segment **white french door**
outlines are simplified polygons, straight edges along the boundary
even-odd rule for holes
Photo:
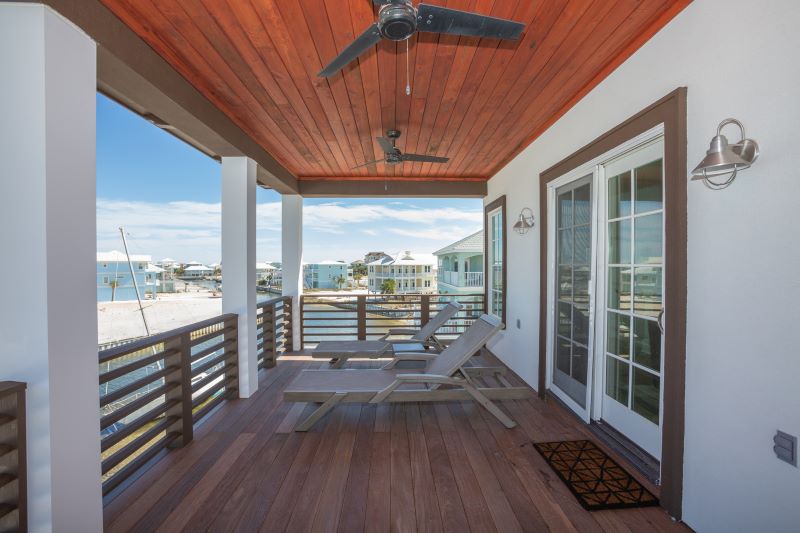
[[[550,259],[548,304],[548,384],[552,391],[586,421],[593,419],[607,423],[657,459],[661,457],[661,435],[663,404],[664,258],[664,191],[663,138],[659,130],[641,136],[548,185],[549,222],[548,255]]]

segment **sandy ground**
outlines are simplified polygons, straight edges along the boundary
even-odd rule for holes
[[[160,294],[157,300],[144,300],[142,303],[151,334],[163,332],[222,314],[222,298],[212,297],[209,291],[192,293]],[[98,344],[146,335],[141,315],[136,301],[98,303]]]

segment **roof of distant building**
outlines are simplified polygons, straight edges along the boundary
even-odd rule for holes
[[[259,270],[276,270],[278,269],[274,266],[268,263],[262,262],[258,262],[260,263],[256,263],[256,269]]]
[[[109,263],[110,262],[128,262],[128,257],[122,252],[114,250],[109,252],[97,252],[97,262]],[[151,260],[151,255],[131,255],[129,259],[133,262],[145,262],[149,263]]]
[[[211,267],[200,264],[194,264],[196,265],[192,265],[185,268],[185,271],[214,271]]]
[[[483,252],[484,248],[484,234],[483,229],[477,232],[451,244],[433,253],[437,256],[451,253],[466,252]]]
[[[369,263],[369,265],[437,265],[437,260],[432,254],[413,253],[409,251],[406,251],[398,254],[394,257],[387,255],[373,262]]]

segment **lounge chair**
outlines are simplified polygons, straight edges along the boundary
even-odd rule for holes
[[[284,389],[284,400],[288,402],[317,402],[321,404],[310,416],[296,427],[296,431],[307,431],[323,416],[340,403],[429,402],[475,400],[485,408],[507,427],[512,428],[517,424],[491,401],[531,398],[533,393],[529,387],[513,387],[503,376],[506,367],[464,367],[473,354],[484,346],[489,339],[503,326],[496,316],[483,315],[462,334],[438,355],[426,353],[397,354],[392,362],[381,369],[305,370]],[[427,367],[420,373],[409,373],[396,370],[393,365],[399,360],[428,360]],[[473,382],[473,378],[493,375],[501,387],[481,387]]]
[[[449,302],[425,324],[422,328],[418,330],[403,328],[391,328],[380,340],[388,342],[392,344],[395,351],[408,349],[408,347],[402,345],[422,345],[423,349],[430,350],[440,351],[444,350],[445,346],[436,336],[436,332],[460,311],[463,307],[459,302]],[[401,335],[411,336],[409,338],[401,339],[391,339],[391,337]]]
[[[420,329],[393,328],[386,334],[378,340],[372,341],[365,340],[355,341],[321,341],[316,348],[311,351],[311,357],[316,358],[329,359],[333,368],[341,368],[351,357],[390,358],[399,353],[415,353],[424,352],[425,354],[438,353],[445,349],[445,345],[436,337],[436,332],[461,310],[463,306],[457,302],[449,302]],[[401,339],[391,339],[392,336],[407,336]]]

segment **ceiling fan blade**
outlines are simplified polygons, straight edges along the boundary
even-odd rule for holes
[[[525,28],[524,24],[509,20],[486,16],[474,13],[425,4],[420,4],[417,9],[419,22],[417,27],[418,31],[499,39],[507,39],[514,40],[518,39]]]
[[[392,153],[395,151],[395,147],[390,140],[384,137],[376,137],[376,139],[385,153]]]
[[[351,170],[360,168],[378,163],[385,161],[385,159],[378,159],[380,160],[371,161],[354,167],[353,166]]]
[[[425,155],[415,154],[401,154],[401,161],[418,162],[443,163],[447,163],[450,159],[446,157],[441,157]]]
[[[321,77],[328,77],[332,76],[338,72],[348,64],[381,40],[381,36],[377,24],[373,24],[357,38],[317,75]]]

